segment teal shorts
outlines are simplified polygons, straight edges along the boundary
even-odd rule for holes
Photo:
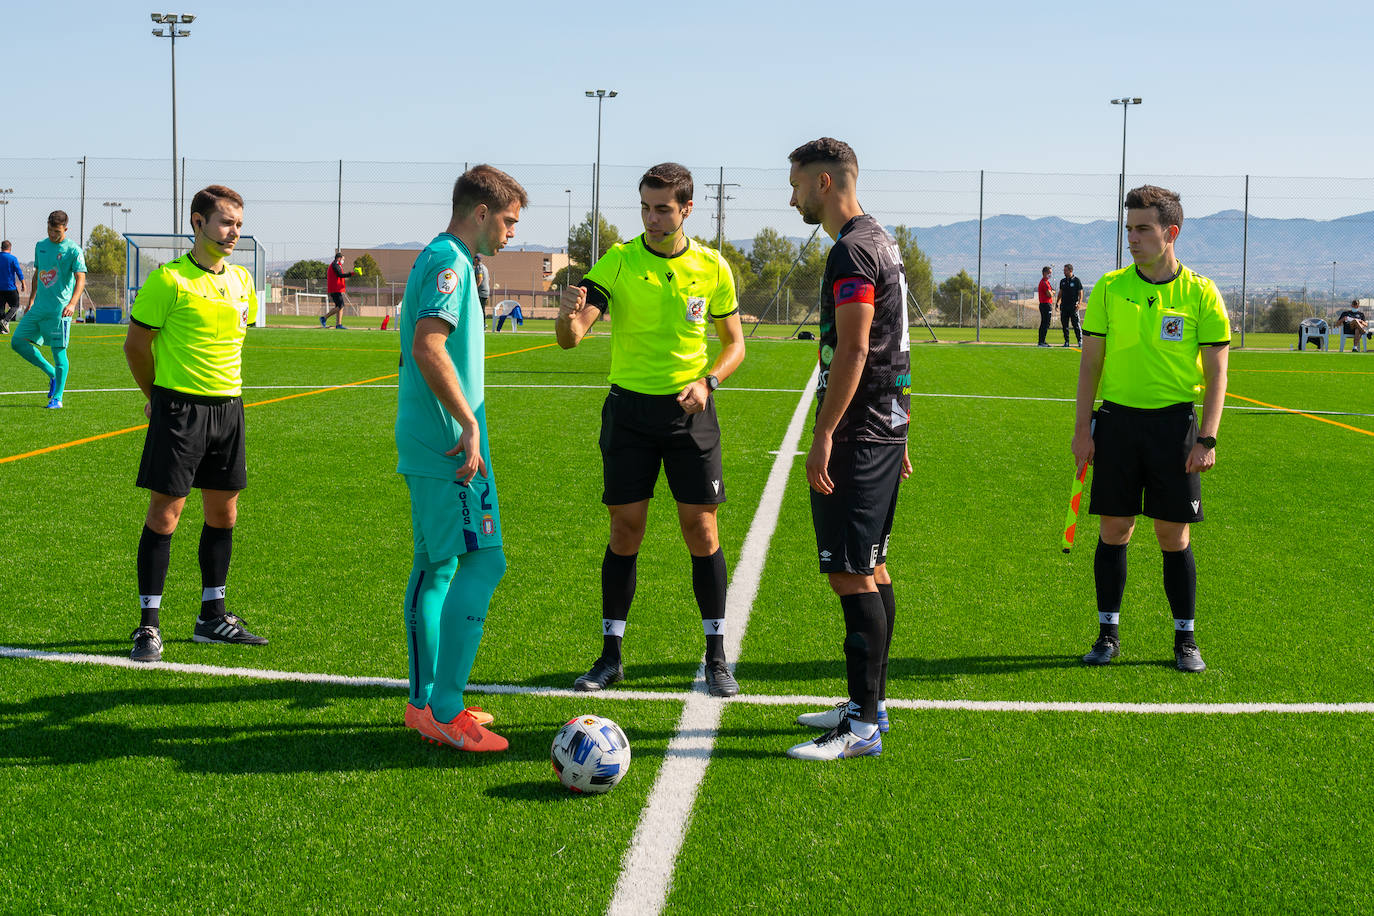
[[[72,318],[61,316],[60,312],[55,315],[40,317],[35,309],[30,309],[21,319],[15,328],[14,334],[17,339],[29,339],[36,345],[46,345],[53,349],[65,348],[69,346]]]
[[[451,480],[404,475],[410,494],[414,549],[417,554],[423,553],[434,563],[480,549],[502,546],[501,528],[495,483],[492,478],[474,477],[468,487]]]

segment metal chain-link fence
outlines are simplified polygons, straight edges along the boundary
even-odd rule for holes
[[[272,313],[319,311],[322,281],[286,281],[283,275],[297,260],[329,260],[335,247],[369,249],[423,245],[447,223],[452,182],[469,163],[216,161],[187,158],[181,161],[73,156],[65,159],[0,159],[2,231],[21,261],[29,261],[51,210],[68,211],[72,236],[88,243],[97,224],[123,232],[189,232],[188,196],[209,183],[227,184],[245,196],[245,231],[257,237],[267,253]],[[1118,266],[1118,176],[964,171],[862,170],[859,185],[861,203],[887,226],[909,228],[908,273],[913,303],[936,327],[1033,328],[1040,320],[1034,291],[1044,265],[1056,281],[1068,262],[1089,289],[1101,274]],[[1176,247],[1183,263],[1216,281],[1226,298],[1236,332],[1294,334],[1302,318],[1332,317],[1352,300],[1374,298],[1374,178],[1128,175],[1125,185],[1158,184],[1181,192],[1186,218]],[[745,319],[783,325],[804,320],[816,304],[818,280],[830,239],[803,224],[789,203],[788,169],[695,165],[695,207],[688,230],[714,244],[718,236],[727,241]],[[498,165],[525,185],[530,197],[513,245],[562,251],[592,208],[593,164]],[[640,233],[637,182],[645,167],[602,164],[601,216],[624,239]],[[349,282],[353,306],[365,314],[393,309],[403,293],[404,277],[387,277],[374,286]],[[119,279],[93,273],[87,281],[96,305],[124,306]],[[173,171],[180,187],[173,203]]]

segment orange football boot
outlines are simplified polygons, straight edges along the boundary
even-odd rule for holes
[[[404,716],[404,727],[420,730],[424,712],[407,701]],[[490,725],[494,720],[494,716],[476,707],[468,709],[477,725],[482,726]]]
[[[508,740],[489,731],[478,722],[478,715],[485,715],[479,708],[465,709],[449,723],[440,722],[433,716],[432,707],[428,706],[421,713],[420,731],[422,736],[433,743],[447,745],[460,750],[478,752],[498,752],[508,749]]]

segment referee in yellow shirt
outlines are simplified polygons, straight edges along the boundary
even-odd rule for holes
[[[214,184],[196,193],[190,206],[193,250],[155,270],[133,301],[124,350],[133,378],[148,400],[144,408],[149,423],[136,484],[150,491],[150,502],[136,556],[141,619],[133,634],[132,660],[146,662],[162,659],[159,613],[170,557],[170,543],[191,488],[200,488],[205,518],[198,546],[203,595],[192,638],[196,642],[265,645],[267,640],[248,631],[241,618],[225,611],[225,591],[239,491],[247,486],[240,357],[248,323],[256,311],[257,301],[252,276],[244,267],[226,264],[241,235],[244,199],[230,188]]]
[[[725,498],[720,439],[713,392],[740,364],[746,351],[732,274],[726,260],[716,251],[688,238],[683,225],[693,206],[694,183],[690,171],[675,162],[650,167],[639,183],[644,235],[611,248],[592,268],[579,286],[565,287],[555,328],[560,347],[575,347],[603,312],[611,317],[611,388],[602,410],[603,501],[610,513],[610,539],[602,564],[603,650],[589,672],[574,682],[576,690],[595,691],[624,679],[621,645],[636,584],[636,560],[645,532],[649,502],[662,466],[677,504],[680,527],[691,556],[693,586],[706,637],[704,677],[711,696],[732,696],[740,692],[724,654],[727,571],[717,532],[716,509]],[[713,364],[708,361],[707,326],[713,323],[723,348]]]
[[[1084,342],[1077,387],[1075,426],[1071,447],[1079,469],[1086,461],[1095,464],[1089,512],[1100,516],[1100,535],[1094,561],[1100,636],[1082,660],[1087,665],[1106,665],[1120,653],[1119,614],[1127,576],[1127,549],[1138,515],[1150,516],[1163,556],[1164,590],[1174,618],[1176,668],[1189,673],[1206,670],[1195,639],[1196,568],[1190,542],[1190,525],[1203,519],[1200,474],[1213,467],[1225,392],[1230,329],[1225,304],[1214,282],[1179,264],[1174,247],[1184,217],[1178,193],[1148,185],[1133,189],[1125,198],[1128,243],[1134,265],[1105,275],[1093,288],[1083,322]],[[1200,389],[1204,391],[1201,419],[1197,417],[1193,398]],[[1099,392],[1103,401],[1094,413],[1093,407]]]

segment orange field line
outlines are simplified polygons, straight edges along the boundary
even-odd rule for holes
[[[1324,423],[1369,436],[1374,436],[1374,431],[1366,430],[1316,415],[1238,395],[1228,391],[1227,396],[1265,407],[1291,413]]]
[[[0,458],[0,464],[10,463],[24,458],[37,456],[72,447],[146,429],[148,424],[141,424],[35,450],[15,455]],[[345,384],[316,389],[247,404],[244,407],[255,407],[363,385],[398,377],[398,372],[382,376]],[[557,344],[551,343],[518,350],[486,355],[485,359],[489,359],[551,347]]]

